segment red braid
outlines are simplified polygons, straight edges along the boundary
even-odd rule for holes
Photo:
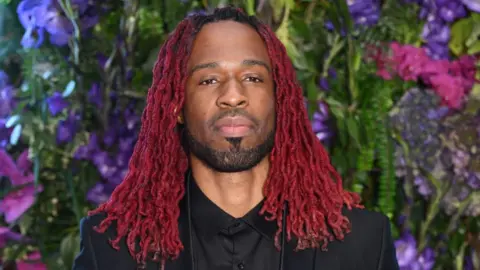
[[[333,167],[325,150],[313,132],[303,102],[302,88],[297,83],[295,71],[283,45],[268,27],[260,23],[253,17],[248,17],[241,11],[231,8],[217,9],[213,15],[202,16],[198,15],[183,20],[161,48],[153,73],[153,83],[148,93],[146,107],[142,116],[142,126],[134,152],[129,164],[129,172],[121,184],[115,189],[110,199],[89,214],[107,213],[107,217],[98,226],[97,231],[104,232],[116,220],[117,237],[111,241],[112,246],[117,249],[124,236],[129,250],[139,263],[145,263],[149,255],[155,254],[154,261],[163,258],[177,258],[183,247],[179,237],[178,220],[180,214],[179,203],[184,195],[184,179],[188,164],[187,157],[182,147],[180,137],[176,129],[177,119],[184,102],[184,90],[187,78],[185,70],[194,36],[205,24],[223,20],[231,20],[249,24],[257,30],[265,42],[271,60],[276,88],[276,126],[275,145],[270,155],[271,169],[264,187],[265,202],[261,212],[269,214],[268,220],[276,220],[279,227],[276,236],[276,247],[282,228],[282,213],[284,200],[289,202],[289,212],[286,231],[289,241],[293,235],[299,239],[297,249],[317,247],[321,244],[324,249],[328,242],[336,238],[343,239],[345,233],[350,231],[349,221],[341,213],[343,206],[360,208],[358,195],[344,190],[340,177]],[[135,250],[139,238],[140,251]]]

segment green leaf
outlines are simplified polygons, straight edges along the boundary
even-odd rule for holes
[[[331,98],[327,98],[326,101],[328,105],[329,103],[329,108],[332,113],[337,119],[338,120],[343,120],[345,117],[345,111],[342,104],[339,102]]]
[[[70,96],[73,91],[74,91],[76,84],[77,83],[73,80],[71,80],[67,85],[65,88],[64,92],[62,93],[62,97],[66,98],[66,97]]]
[[[470,18],[466,18],[458,21],[452,26],[451,31],[451,39],[449,45],[449,47],[453,53],[457,56],[461,55],[465,52],[466,48],[465,42],[469,37],[472,31],[473,27],[473,22]]]
[[[478,40],[474,43],[469,47],[468,46],[467,54],[471,55],[476,54],[480,52],[480,40]]]
[[[65,267],[65,269],[72,269],[73,262],[77,253],[79,252],[80,240],[78,233],[74,233],[76,234],[70,234],[65,237],[62,241],[60,245],[60,251],[61,257]]]
[[[20,138],[22,131],[22,126],[23,125],[19,124],[15,126],[11,134],[10,139],[10,144],[12,145],[16,145],[18,142]]]
[[[357,147],[361,147],[359,137],[359,129],[358,124],[355,118],[352,116],[353,117],[348,117],[346,120],[347,130],[350,136],[353,140],[357,146]]]

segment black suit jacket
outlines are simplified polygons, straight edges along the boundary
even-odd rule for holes
[[[329,243],[327,252],[319,249],[313,249],[294,252],[295,243],[289,242],[285,251],[285,270],[395,270],[399,269],[390,228],[389,220],[382,214],[361,209],[355,209],[344,211],[352,225],[352,232],[346,235],[344,241],[336,241]],[[80,225],[81,243],[80,252],[75,260],[73,270],[131,270],[136,269],[135,261],[131,256],[124,241],[120,245],[120,250],[113,249],[109,244],[109,239],[113,239],[116,234],[113,226],[103,234],[97,232],[92,228],[99,224],[105,216],[101,214],[83,218]],[[165,270],[192,270],[188,240],[188,228],[185,215],[181,215],[179,222],[180,236],[185,248],[176,261],[167,261]],[[148,262],[146,270],[160,269],[158,263]]]

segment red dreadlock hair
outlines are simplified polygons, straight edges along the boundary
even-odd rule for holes
[[[104,212],[107,216],[96,229],[102,233],[116,220],[117,237],[110,242],[116,249],[124,236],[129,250],[139,263],[144,263],[152,253],[155,260],[177,257],[184,247],[179,239],[178,219],[180,214],[179,203],[185,193],[185,173],[188,168],[187,156],[182,146],[176,120],[183,106],[186,80],[186,65],[195,36],[205,24],[226,20],[247,24],[254,28],[264,40],[271,60],[276,92],[276,130],[274,147],[270,155],[271,168],[263,190],[265,198],[261,214],[269,214],[268,220],[276,220],[279,228],[276,235],[276,247],[282,228],[282,213],[284,202],[288,201],[289,213],[286,223],[287,240],[291,239],[292,233],[298,240],[297,250],[321,246],[325,248],[328,242],[343,238],[350,230],[350,223],[342,213],[343,207],[361,207],[359,195],[344,190],[340,176],[333,167],[325,150],[313,132],[304,105],[302,90],[297,82],[294,69],[284,47],[269,27],[260,22],[254,16],[248,16],[238,9],[229,7],[215,10],[212,15],[194,15],[183,20],[161,48],[153,72],[153,83],[148,93],[146,107],[142,116],[142,125],[137,144],[129,164],[129,172],[123,181],[115,190],[108,201],[89,214]]]

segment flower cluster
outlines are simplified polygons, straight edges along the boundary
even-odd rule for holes
[[[427,198],[438,192],[428,178],[424,172],[430,173],[437,181],[450,183],[449,188],[442,200],[441,206],[449,216],[458,210],[460,203],[465,201],[470,195],[480,189],[480,154],[477,150],[480,146],[480,117],[461,114],[454,114],[448,108],[439,106],[439,99],[432,91],[415,88],[408,91],[397,104],[391,113],[391,121],[393,128],[397,131],[407,147],[408,155],[400,144],[396,146],[395,154],[396,160],[397,176],[411,178],[412,183],[417,189],[418,193]],[[470,216],[478,216],[480,212],[480,203],[472,196],[463,214]]]
[[[426,21],[423,28],[422,37],[425,41],[425,46],[427,54],[434,59],[449,59],[449,51],[448,44],[450,40],[450,25],[455,21],[466,16],[467,14],[467,10],[461,0],[417,0],[417,2],[421,7],[419,15],[421,19]],[[470,0],[466,0],[463,2],[475,2]]]
[[[396,254],[399,265],[401,270],[417,270],[415,269],[429,270],[433,269],[435,262],[435,252],[430,248],[424,249],[420,254],[417,247],[417,243],[413,235],[408,232],[404,232],[402,236],[397,240],[395,242]]]
[[[351,17],[354,23],[355,27],[369,27],[375,25],[379,21],[380,15],[380,0],[347,0],[347,4],[349,11]],[[324,25],[327,30],[333,31],[335,27],[331,21],[327,21]],[[342,28],[341,32],[342,36],[346,32]]]
[[[11,187],[9,192],[0,201],[0,212],[4,217],[5,222],[12,225],[34,204],[37,193],[43,190],[43,186],[34,184],[34,178],[31,169],[31,163],[28,158],[28,151],[22,152],[15,162],[5,151],[0,150],[0,179],[5,178],[10,182],[6,185]],[[8,242],[12,241],[17,242],[24,241],[28,242],[28,240],[20,234],[7,227],[0,227],[0,249],[4,248]],[[18,269],[33,269],[25,267],[31,267],[35,266],[28,262],[20,261],[17,264]],[[41,255],[37,252],[29,255],[28,260],[39,260]],[[34,269],[47,269],[44,264],[37,262]]]
[[[79,129],[81,120],[80,113],[74,110],[69,109],[70,104],[63,95],[59,92],[55,92],[46,100],[48,107],[49,111],[52,116],[59,116],[62,112],[66,111],[66,117],[58,122],[56,129],[56,142],[58,145],[68,143],[74,140],[75,135]]]
[[[103,132],[91,133],[88,144],[80,146],[75,153],[75,158],[89,161],[93,163],[102,177],[103,181],[98,183],[88,192],[87,196],[88,200],[96,204],[99,204],[107,200],[114,189],[124,178],[128,170],[128,162],[132,154],[137,137],[140,125],[140,117],[136,113],[135,108],[135,104],[131,103],[126,110],[119,107],[113,109],[109,118],[109,127]],[[116,100],[116,97],[111,98]]]
[[[458,59],[453,61],[443,60],[436,60],[429,57],[425,49],[416,47],[411,45],[403,45],[393,42],[389,45],[391,53],[388,55],[382,52],[378,53],[378,51],[368,54],[368,58],[375,61],[378,69],[377,74],[384,79],[388,80],[396,76],[406,81],[422,81],[428,86],[432,88],[442,99],[445,104],[451,108],[459,109],[463,103],[465,97],[471,89],[475,82],[476,66],[475,67],[476,58],[472,56],[463,56]]]
[[[99,19],[94,6],[90,5],[90,1],[84,0],[71,0],[69,4],[62,0],[23,0],[17,7],[18,16],[21,23],[26,30],[21,42],[22,46],[26,48],[37,48],[43,43],[46,31],[49,35],[49,39],[52,44],[59,46],[66,45],[74,32],[75,27],[71,19],[65,16],[65,9],[70,9],[77,14],[79,20],[74,23],[78,25],[80,31],[86,30],[92,27],[97,23]]]
[[[393,128],[398,134],[408,147],[408,157],[401,145],[396,146],[395,150],[397,174],[398,177],[404,177],[408,175],[408,170],[413,170],[414,184],[420,194],[426,197],[430,196],[433,192],[433,188],[430,182],[420,173],[418,168],[428,171],[433,171],[437,165],[439,156],[443,147],[441,140],[437,135],[441,130],[440,122],[449,112],[449,108],[439,106],[441,99],[430,90],[422,90],[418,88],[413,88],[406,92],[403,97],[399,100],[390,114],[390,121]]]
[[[470,114],[452,116],[446,119],[443,124],[444,128],[440,134],[445,142],[447,156],[442,159],[445,168],[452,168],[446,172],[452,183],[451,187],[445,196],[442,205],[448,214],[452,214],[458,211],[459,204],[469,198],[468,204],[463,214],[470,216],[480,216],[480,202],[478,196],[471,196],[476,192],[480,191],[480,154],[478,150],[480,147],[480,110],[478,115],[468,115]]]
[[[356,25],[368,26],[372,26],[376,24],[380,17],[380,0],[347,0],[347,4],[349,9],[350,14],[352,17]]]

